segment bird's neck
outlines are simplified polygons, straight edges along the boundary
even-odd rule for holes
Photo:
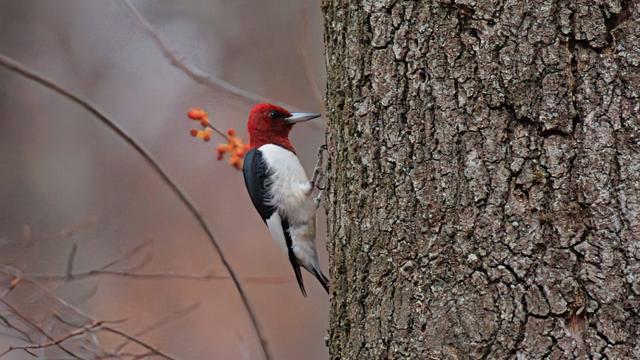
[[[275,135],[263,136],[259,134],[255,134],[250,136],[250,148],[258,148],[264,145],[268,144],[272,144],[280,146],[294,153],[295,153],[295,149],[293,148],[292,144],[287,136],[281,136]]]

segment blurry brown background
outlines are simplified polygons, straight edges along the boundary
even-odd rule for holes
[[[302,298],[285,255],[276,247],[246,195],[241,173],[215,158],[215,145],[223,140],[216,136],[207,144],[189,137],[188,131],[196,125],[185,118],[189,107],[200,106],[208,110],[214,123],[223,129],[235,127],[246,140],[245,120],[253,102],[200,85],[172,66],[133,16],[116,1],[50,0],[0,0],[0,52],[20,61],[92,102],[147,147],[173,178],[195,199],[237,273],[242,277],[271,276],[283,281],[243,282],[276,359],[326,359],[324,340],[327,324],[328,298],[314,279],[304,274],[309,298]],[[200,227],[170,190],[136,153],[85,110],[46,89],[0,67],[0,262],[30,273],[64,274],[72,243],[78,244],[74,271],[90,270],[122,255],[128,249],[152,238],[152,260],[140,271],[204,274],[212,270],[225,276],[224,268]],[[162,2],[137,0],[132,2],[168,45],[186,57],[187,61],[216,77],[263,96],[295,106],[292,110],[321,111],[324,83],[321,15],[318,2],[310,0],[235,0]],[[50,283],[54,293],[97,319],[128,319],[117,327],[133,332],[172,312],[194,303],[201,304],[195,311],[141,337],[179,359],[259,359],[260,354],[255,337],[238,295],[230,280],[144,280],[104,276],[80,281]],[[317,147],[324,141],[323,119],[314,126],[300,124],[291,135],[308,174],[312,171]],[[326,270],[324,218],[319,216],[318,249]],[[0,351],[15,341],[0,335]],[[14,359],[33,358],[17,351],[6,358]]]

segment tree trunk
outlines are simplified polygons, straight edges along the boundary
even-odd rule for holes
[[[637,0],[515,1],[493,0],[417,1],[399,0],[323,0],[328,73],[329,157],[327,207],[332,294],[329,345],[333,359],[588,358],[640,358],[640,4]]]

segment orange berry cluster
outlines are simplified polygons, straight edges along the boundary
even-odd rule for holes
[[[236,136],[236,131],[233,129],[228,129],[227,132],[228,138],[228,142],[224,144],[220,144],[217,146],[218,160],[222,160],[224,158],[224,154],[226,153],[230,154],[229,160],[229,164],[233,166],[238,169],[242,169],[243,160],[244,156],[249,149],[249,144],[242,143],[242,139]]]
[[[196,137],[205,141],[206,142],[210,141],[213,130],[210,124],[208,114],[207,112],[200,108],[193,108],[186,114],[190,119],[195,121],[199,121],[204,130],[190,130],[191,136]]]
[[[217,159],[220,160],[224,159],[224,154],[230,154],[229,160],[229,164],[237,169],[241,169],[242,167],[244,156],[249,149],[249,144],[245,144],[240,137],[236,136],[236,130],[232,128],[227,130],[226,135],[214,128],[212,124],[209,121],[209,117],[207,112],[200,108],[192,108],[187,114],[188,118],[195,121],[199,121],[203,129],[201,130],[191,130],[190,132],[191,136],[204,140],[206,142],[210,141],[212,133],[216,131],[226,138],[227,142],[217,145]]]

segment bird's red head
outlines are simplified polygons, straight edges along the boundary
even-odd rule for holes
[[[309,120],[319,117],[319,114],[309,113],[292,113],[282,107],[266,103],[262,103],[254,106],[250,113],[247,125],[250,139],[250,144],[251,148],[256,148],[266,144],[276,144],[294,152],[293,147],[289,139],[289,134],[292,128],[295,123]]]

